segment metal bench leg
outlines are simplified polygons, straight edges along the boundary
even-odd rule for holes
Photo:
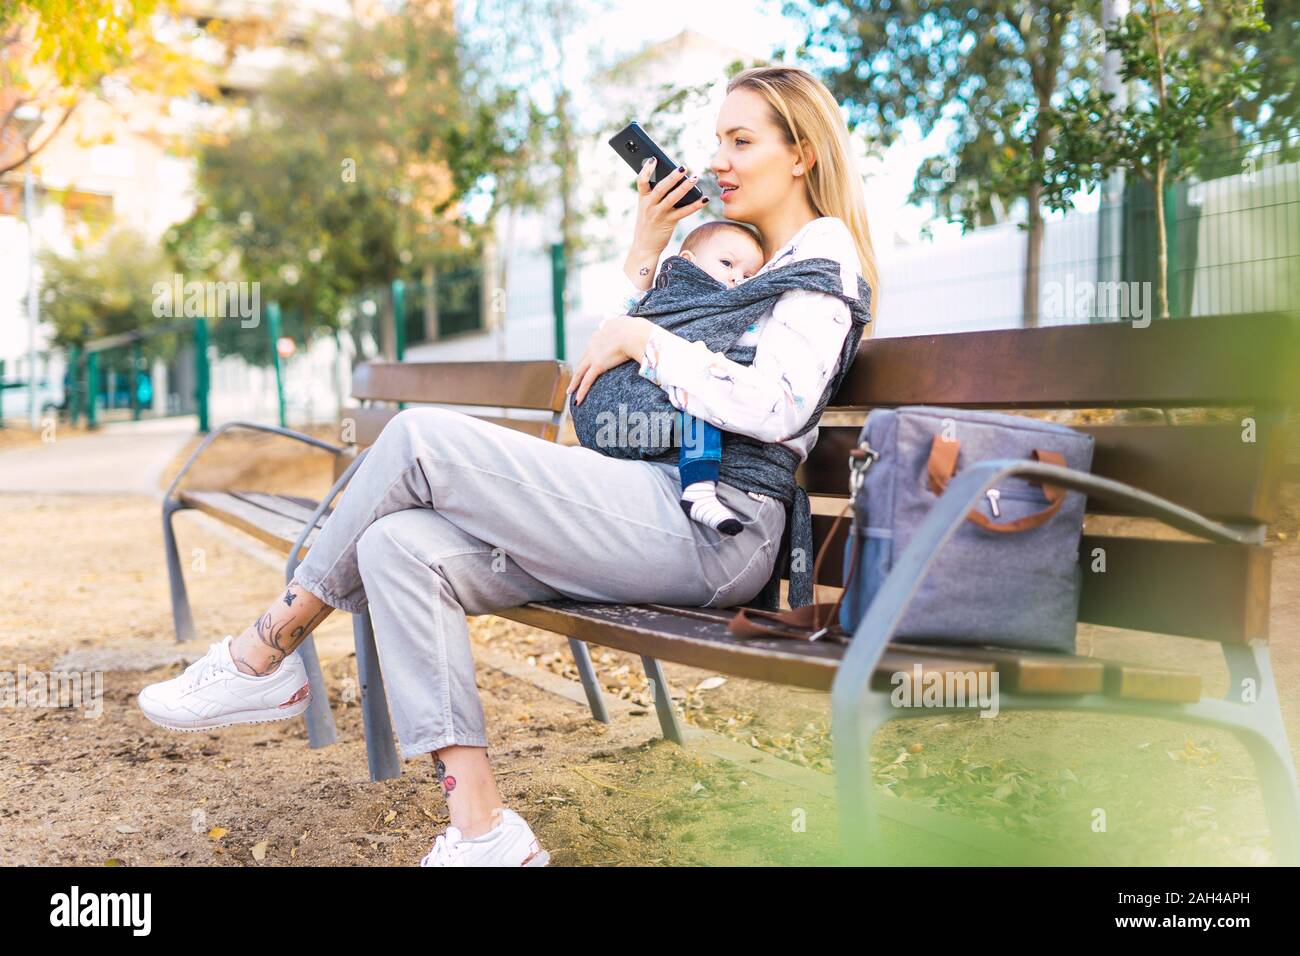
[[[166,498],[163,504],[163,532],[165,555],[169,579],[175,636],[178,642],[193,641],[196,635],[194,623],[175,537],[173,525],[173,518],[176,511],[185,510],[185,506],[174,499]]]
[[[1281,866],[1300,866],[1300,790],[1274,678],[1267,645],[1255,644],[1247,647],[1224,644],[1223,649],[1230,671],[1230,683],[1227,700],[1241,706],[1244,681],[1253,681],[1256,695],[1255,703],[1243,705],[1256,709],[1249,729],[1238,732],[1256,764],[1277,862]]]
[[[684,745],[684,736],[673,707],[671,695],[659,661],[653,657],[642,656],[642,662],[646,675],[650,682],[656,710],[664,737],[680,745]]]
[[[307,726],[310,748],[316,749],[331,745],[337,741],[337,733],[329,703],[326,685],[314,644],[313,638],[309,635],[295,651],[300,654],[312,689],[309,706],[303,715]]]
[[[846,865],[861,865],[870,863],[879,840],[878,815],[876,809],[877,796],[870,761],[870,748],[876,732],[896,715],[888,695],[868,692],[854,722],[833,727],[833,750],[841,824],[841,843]]]
[[[371,782],[400,777],[402,772],[401,761],[396,750],[372,625],[368,612],[353,615],[353,626],[359,688],[363,713],[364,731]]]
[[[586,642],[574,637],[569,637],[568,642],[572,652],[589,705],[594,720],[607,724],[611,723]]]
[[[1284,735],[1279,746],[1276,735],[1262,732],[1242,736],[1255,762],[1258,772],[1277,865],[1284,866],[1300,866],[1300,793]]]

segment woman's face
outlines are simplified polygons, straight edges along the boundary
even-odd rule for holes
[[[716,131],[719,145],[710,165],[717,178],[727,218],[736,221],[756,223],[769,211],[778,208],[805,189],[803,176],[796,176],[793,171],[801,160],[793,146],[786,142],[779,128],[771,121],[769,104],[757,92],[739,87],[726,96],[719,114]]]

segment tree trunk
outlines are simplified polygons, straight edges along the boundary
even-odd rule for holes
[[[1027,193],[1028,213],[1028,224],[1024,279],[1022,319],[1023,327],[1029,328],[1038,326],[1040,273],[1044,230],[1040,204],[1041,186],[1038,182],[1031,182]]]
[[[1164,197],[1165,165],[1163,160],[1157,160],[1154,171],[1155,211],[1158,247],[1157,266],[1157,296],[1158,318],[1169,318],[1167,271],[1168,273],[1168,252]]]

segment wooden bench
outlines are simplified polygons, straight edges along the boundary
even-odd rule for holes
[[[1000,709],[1074,710],[1139,715],[1228,729],[1242,739],[1257,765],[1278,862],[1300,864],[1300,795],[1267,649],[1271,559],[1263,535],[1278,506],[1288,409],[1297,403],[1300,319],[1290,315],[1243,315],[1154,322],[1146,329],[1118,323],[866,340],[829,412],[913,404],[1010,410],[1157,408],[1230,410],[1225,424],[1114,423],[1081,427],[1097,439],[1092,475],[1030,462],[987,462],[961,470],[912,539],[849,645],[737,639],[727,632],[727,610],[590,604],[567,600],[531,604],[499,614],[568,637],[594,718],[609,722],[586,645],[591,642],[641,656],[665,737],[682,742],[681,728],[659,662],[665,660],[750,679],[830,691],[835,760],[845,848],[850,860],[868,860],[876,821],[868,749],[875,731],[888,720],[935,715],[934,708],[896,708],[890,701],[891,675],[912,670],[998,674]],[[1231,677],[1226,699],[1203,697],[1200,673],[1080,656],[894,643],[889,638],[934,555],[985,489],[1012,475],[1042,477],[1088,495],[1088,515],[1153,517],[1185,533],[1181,538],[1098,534],[1086,527],[1080,550],[1084,574],[1080,621],[1212,641],[1221,645]],[[194,635],[169,522],[176,510],[193,507],[244,529],[290,556],[287,577],[311,543],[314,529],[383,425],[397,410],[376,403],[430,403],[532,411],[538,418],[496,417],[500,423],[555,441],[562,425],[567,368],[557,362],[368,364],[355,372],[353,395],[366,406],[346,412],[356,425],[355,448],[336,448],[339,480],[324,501],[226,491],[178,490],[187,462],[163,506],[179,640]],[[859,425],[825,425],[800,477],[814,503],[814,541],[820,547],[848,493],[848,451],[856,445]],[[371,778],[400,775],[369,623],[361,614],[354,619]],[[323,693],[307,716],[312,747],[333,741],[332,721]],[[842,540],[833,542],[821,574],[823,585],[842,581]],[[311,679],[321,685],[311,640],[301,645]]]

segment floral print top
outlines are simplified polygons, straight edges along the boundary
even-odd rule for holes
[[[638,374],[664,389],[673,406],[721,428],[767,442],[781,442],[805,460],[816,441],[817,428],[791,439],[807,421],[826,386],[832,378],[850,323],[848,304],[833,296],[810,290],[790,290],[777,298],[771,310],[745,330],[737,344],[756,346],[754,362],[750,367],[734,362],[700,342],[691,342],[657,326],[649,336]],[[856,297],[859,273],[856,247],[847,226],[837,217],[821,217],[805,225],[758,273],[806,258],[827,258],[841,263],[845,295]],[[645,294],[627,281],[633,303]]]

